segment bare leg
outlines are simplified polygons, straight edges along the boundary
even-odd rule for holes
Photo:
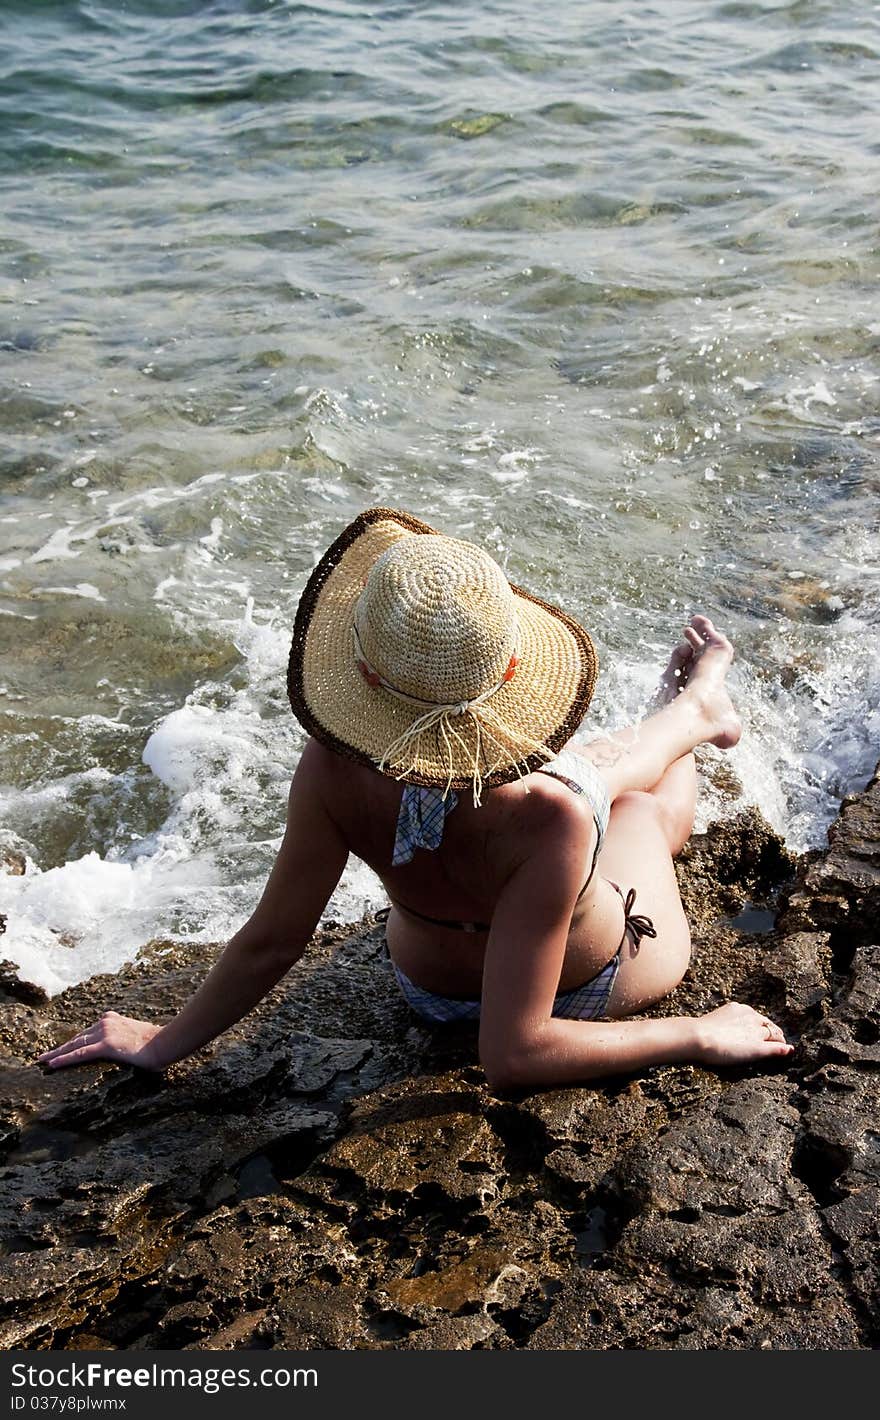
[[[693,830],[697,796],[697,771],[693,753],[688,753],[672,763],[649,792],[656,799],[662,810],[661,821],[666,833],[670,853],[674,858],[687,842]],[[661,676],[655,701],[657,711],[672,702],[687,684],[694,662],[695,649],[687,639],[674,648],[667,666]]]
[[[615,1019],[636,1012],[671,993],[682,979],[690,960],[690,931],[680,898],[662,807],[653,794],[628,790],[615,800],[597,868],[607,881],[619,884],[624,894],[634,887],[636,894],[635,911],[650,916],[658,936],[644,939],[637,949],[628,933],[620,949],[620,965],[608,1006],[608,1015]]]
[[[633,790],[648,792],[660,783],[670,766],[691,753],[698,744],[708,742],[727,749],[738,742],[741,731],[740,723],[725,687],[725,678],[733,656],[731,643],[718,632],[708,618],[697,615],[684,633],[693,651],[684,688],[652,715],[638,725],[575,748],[593,762],[605,780],[612,802],[620,795]]]
[[[692,750],[698,742],[711,741],[725,748],[738,742],[740,725],[723,683],[733,650],[706,617],[696,616],[685,632],[685,642],[676,648],[661,679],[657,712],[641,725],[601,743],[599,765],[610,787],[623,784],[614,794],[609,826],[599,860],[599,872],[608,880],[637,890],[637,909],[649,915],[658,935],[635,946],[628,935],[621,950],[621,964],[607,1010],[613,1019],[641,1010],[675,990],[690,961],[690,932],[681,901],[672,859],[691,835],[696,797],[696,769]],[[613,757],[614,743],[624,748],[622,754],[607,769],[600,759]],[[649,777],[666,752],[671,755],[655,779]],[[674,753],[684,740],[684,752]]]
[[[697,797],[697,776],[695,759],[691,753],[674,762],[649,792],[658,804],[671,856],[676,857],[692,835]]]

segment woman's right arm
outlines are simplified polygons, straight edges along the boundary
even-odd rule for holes
[[[599,1021],[568,1020],[551,1016],[560,977],[573,908],[582,883],[583,863],[588,860],[590,827],[570,799],[546,794],[529,856],[514,869],[505,885],[493,915],[484,964],[480,1032],[480,1056],[489,1081],[496,1088],[533,1088],[576,1083],[607,1075],[629,1073],[653,1065],[681,1061],[718,1065],[789,1055],[791,1048],[775,1025],[770,1036],[764,1026],[765,1017],[744,1004],[730,1003],[703,1016]]]
[[[106,1058],[158,1071],[188,1056],[245,1016],[299,960],[346,865],[348,850],[342,834],[326,808],[321,791],[320,748],[310,740],[294,776],[289,796],[286,833],[261,899],[251,918],[232,939],[197,991],[169,1023],[161,1027],[110,1012],[78,1036],[37,1058],[52,1069]]]

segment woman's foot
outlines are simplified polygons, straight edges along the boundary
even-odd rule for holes
[[[655,707],[661,708],[675,699],[687,683],[693,663],[694,651],[688,640],[677,644],[672,651],[669,662],[661,676],[655,696]]]
[[[741,735],[741,723],[726,688],[726,676],[733,658],[733,647],[727,638],[716,629],[709,617],[699,614],[692,617],[691,622],[683,634],[692,654],[686,665],[685,693],[699,700],[701,711],[710,724],[706,741],[727,750],[737,744]],[[673,652],[674,661],[680,648]]]

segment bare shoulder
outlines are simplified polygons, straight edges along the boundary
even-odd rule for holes
[[[318,783],[330,780],[335,774],[336,768],[340,763],[340,757],[313,737],[309,737],[302,752],[294,779],[299,779],[304,783]]]
[[[352,851],[359,852],[357,845],[365,821],[372,811],[392,803],[396,812],[401,787],[394,781],[385,778],[366,766],[326,747],[311,737],[306,744],[291,785],[288,813],[319,815],[333,823],[350,842]]]
[[[320,831],[326,826],[333,823],[332,805],[334,794],[334,768],[331,761],[336,758],[313,739],[308,739],[292,778],[288,797],[287,816],[288,830],[298,834]]]
[[[575,793],[557,778],[546,774],[538,773],[529,776],[523,797],[524,808],[523,821],[535,833],[549,830],[578,838],[589,835],[592,817],[587,800],[581,795]]]
[[[341,775],[346,769],[346,761],[311,736],[306,743],[292,780],[290,792],[290,804],[307,800],[313,805],[318,801],[329,809],[340,791]]]
[[[528,862],[535,865],[553,866],[554,875],[559,868],[574,863],[583,883],[583,865],[595,842],[596,832],[592,814],[586,800],[558,780],[548,775],[534,774],[521,784],[515,798],[515,810],[510,814],[508,840],[514,850],[510,866],[515,869]]]

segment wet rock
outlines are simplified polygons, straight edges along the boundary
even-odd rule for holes
[[[423,1326],[415,1328],[396,1344],[396,1349],[432,1350],[510,1349],[512,1343],[502,1328],[494,1323],[487,1314],[480,1312],[473,1315],[454,1317],[441,1317]]]
[[[362,1320],[363,1289],[343,1282],[326,1282],[310,1280],[292,1288],[285,1295],[282,1303],[274,1309],[272,1329],[273,1345],[296,1350],[361,1348],[367,1339]]]
[[[486,135],[507,121],[507,115],[499,113],[485,113],[468,117],[451,120],[446,124],[446,131],[458,138],[466,140],[472,140]]]
[[[880,1185],[880,1076],[850,1067],[834,1067],[833,1074],[825,1067],[823,1082],[826,1088],[819,1090],[804,1111],[796,1161],[798,1173],[820,1204],[827,1205]]]
[[[22,876],[26,873],[27,860],[24,852],[7,840],[0,838],[0,866],[5,874],[12,876]],[[5,922],[4,918],[0,915],[0,921]]]
[[[503,1250],[476,1246],[466,1258],[438,1270],[411,1277],[387,1280],[374,1295],[375,1304],[389,1306],[405,1317],[420,1317],[426,1312],[439,1311],[455,1315],[478,1308],[487,1310],[491,1307],[512,1307],[521,1302],[532,1281],[528,1272],[510,1261]]]
[[[797,861],[755,808],[747,808],[725,822],[711,825],[706,834],[694,834],[675,863],[683,902],[693,929],[739,913],[746,903],[773,904],[781,885],[793,878]]]
[[[219,1329],[180,1349],[206,1350],[226,1350],[249,1349],[253,1346],[266,1316],[266,1309],[257,1309],[237,1317],[232,1323]]]
[[[840,989],[834,1007],[809,1034],[803,1046],[808,1061],[812,1063],[839,1062],[875,1069],[880,1068],[880,947],[863,947],[854,958],[844,986]]]
[[[842,1262],[854,1312],[860,1317],[865,1345],[875,1350],[880,1340],[880,1279],[878,1275],[877,1257],[880,1250],[880,1228],[878,1222],[880,1203],[877,1186],[867,1186],[825,1209],[822,1214],[827,1233]]]
[[[766,1010],[785,1028],[798,1034],[822,1016],[830,1002],[832,957],[828,933],[813,933],[799,932],[776,940],[760,961],[765,984],[762,994]]]
[[[528,1349],[544,1350],[633,1349],[651,1350],[766,1349],[851,1349],[859,1347],[859,1334],[846,1307],[838,1304],[825,1307],[768,1308],[731,1284],[693,1288],[663,1276],[653,1279],[621,1278],[613,1272],[573,1272],[552,1302],[548,1319],[534,1331],[527,1343]]]
[[[522,1115],[540,1128],[536,1143],[543,1153],[543,1166],[562,1183],[594,1188],[601,1182],[621,1153],[634,1138],[652,1136],[668,1116],[667,1111],[644,1091],[639,1081],[631,1081],[620,1087],[607,1086],[602,1090],[556,1090],[529,1097],[520,1106]]]
[[[10,960],[0,960],[0,1002],[7,1000],[15,1000],[31,1005],[44,1004],[48,999],[47,995],[39,986],[20,978],[17,967]],[[25,871],[25,861],[22,855],[15,854],[0,847],[0,862],[7,873],[20,874]],[[7,927],[7,916],[0,912],[0,936],[4,935]]]
[[[880,952],[875,935],[879,832],[877,782],[843,807],[826,855],[797,864],[753,810],[692,840],[678,866],[695,945],[691,968],[657,1014],[697,1013],[733,996],[775,1014],[799,1045],[789,1060],[724,1072],[681,1063],[577,1088],[494,1096],[479,1067],[473,1028],[430,1029],[411,1015],[396,990],[376,922],[318,932],[303,960],[246,1021],[161,1077],[103,1062],[73,1071],[44,1071],[34,1058],[110,1008],[148,1019],[167,1020],[201,982],[219,949],[154,941],[129,966],[48,999],[9,972],[0,979],[0,1345],[33,1349],[476,1349],[860,1349],[878,1344],[880,1203]]]
[[[323,1156],[322,1167],[328,1171],[354,1174],[361,1189],[376,1190],[386,1197],[398,1193],[409,1194],[416,1190],[459,1203],[485,1204],[497,1196],[502,1159],[502,1144],[485,1117],[485,1099],[476,1091],[454,1088],[446,1090],[425,1089],[425,1081],[416,1079],[357,1104],[351,1114],[348,1133]]]
[[[197,1225],[186,1245],[167,1267],[167,1295],[175,1304],[161,1313],[149,1343],[156,1346],[205,1345],[206,1328],[198,1308],[209,1307],[211,1326],[229,1347],[232,1327],[244,1325],[261,1344],[304,1349],[352,1345],[360,1330],[357,1318],[364,1288],[340,1266],[345,1246],[340,1231],[310,1216],[307,1210],[283,1194],[276,1183],[276,1192],[234,1207],[223,1207]]]
[[[681,1222],[696,1222],[696,1215],[739,1216],[758,1209],[778,1213],[786,1210],[802,1191],[791,1175],[790,1161],[799,1114],[787,1100],[791,1090],[786,1078],[740,1081],[710,1101],[702,1102],[653,1140],[631,1148],[616,1177],[621,1207],[627,1212],[637,1211],[640,1216],[682,1217]]]
[[[779,926],[785,931],[810,930],[828,931],[845,966],[860,946],[878,942],[880,918],[880,775],[878,771],[862,793],[847,797],[829,831],[827,852],[809,865],[791,895]]]
[[[602,1260],[603,1271],[567,1279],[544,1325],[536,1330],[529,1344],[537,1348],[639,1346],[644,1348],[709,1347],[801,1347],[810,1333],[814,1344],[846,1348],[858,1344],[859,1331],[844,1292],[834,1278],[833,1255],[812,1195],[792,1171],[792,1158],[799,1116],[787,1100],[788,1082],[742,1081],[711,1101],[706,1101],[649,1143],[637,1143],[616,1171],[618,1237]]]
[[[16,964],[3,958],[0,962],[0,1001],[14,1000],[29,1005],[37,1006],[45,1004],[49,999],[47,993],[36,984],[20,978]],[[6,919],[0,915],[0,936],[5,929]]]
[[[798,621],[810,615],[817,622],[830,622],[840,617],[847,603],[837,590],[826,582],[810,577],[799,577],[788,581],[784,588],[771,597],[775,609]]]

